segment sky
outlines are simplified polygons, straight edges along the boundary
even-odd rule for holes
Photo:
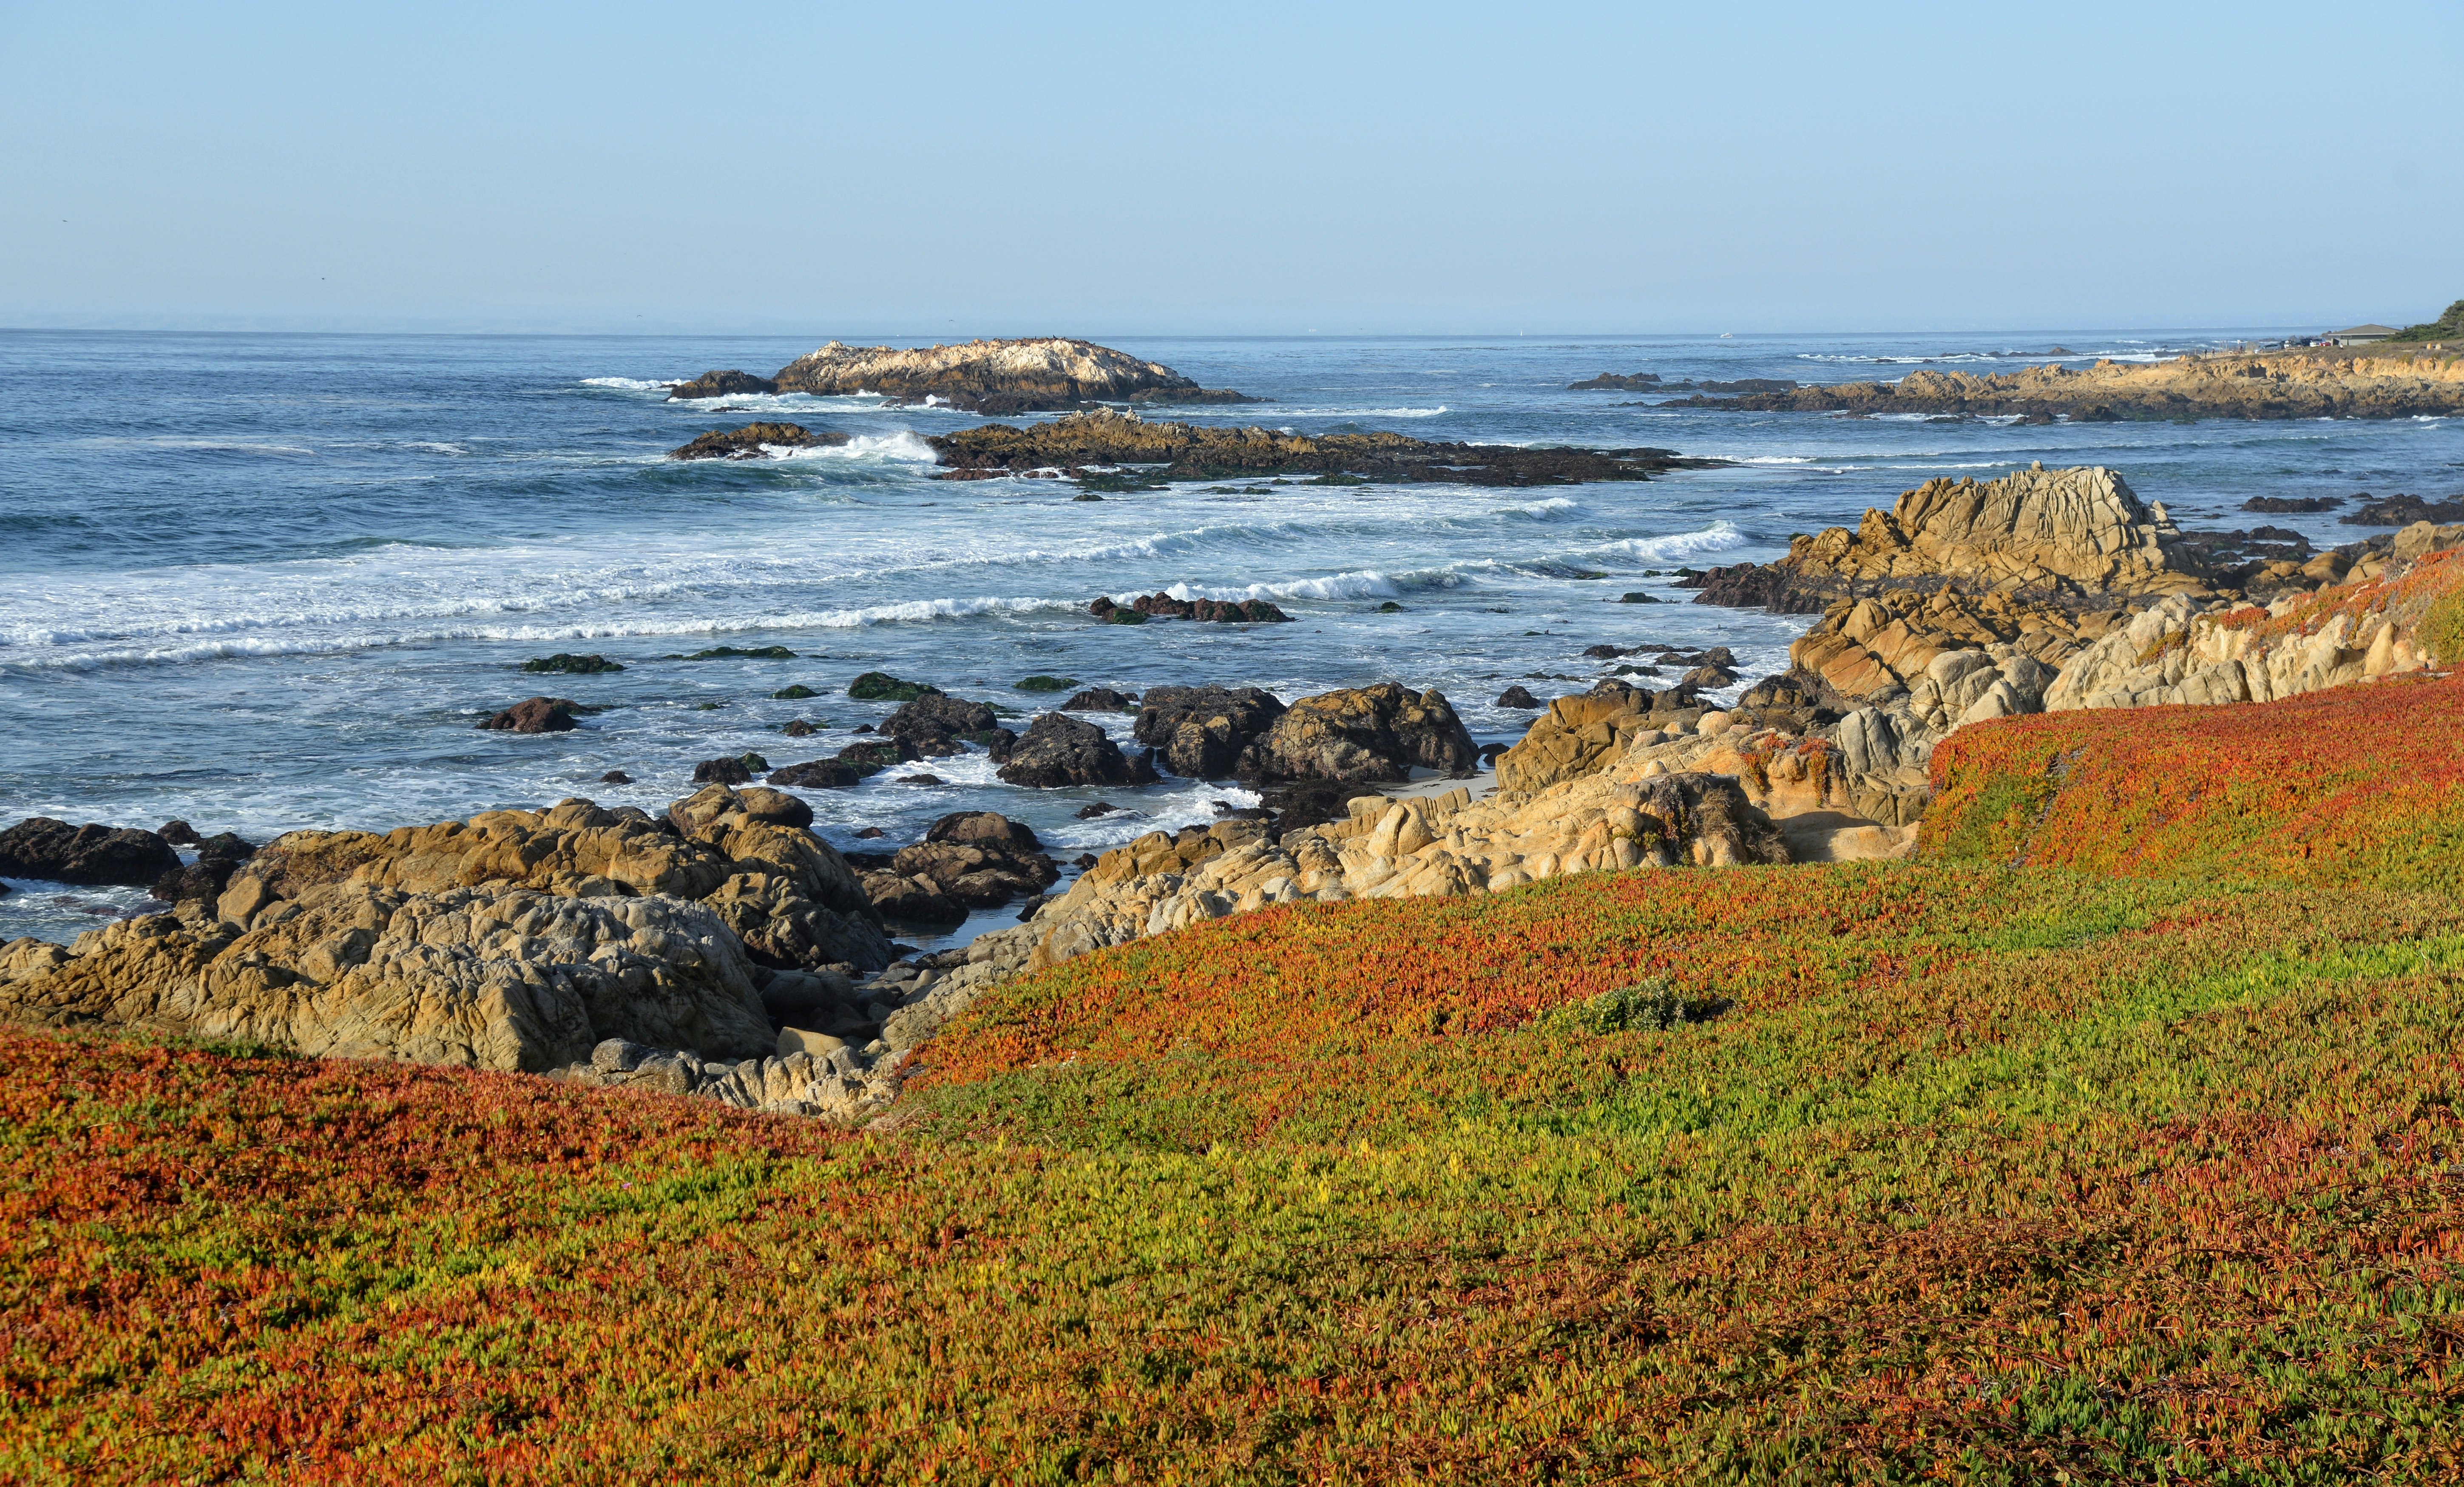
[[[2452,82],[2464,56],[2464,5],[684,5],[154,6],[0,4],[0,326],[875,335],[1666,333],[2409,324],[2464,295],[2464,186]]]

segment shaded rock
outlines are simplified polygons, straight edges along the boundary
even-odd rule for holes
[[[1132,733],[1136,742],[1155,749],[1159,763],[1176,775],[1192,778],[1223,778],[1235,773],[1243,752],[1286,713],[1285,704],[1261,688],[1154,687],[1146,692]]]
[[[1434,689],[1419,694],[1391,682],[1308,697],[1293,704],[1243,751],[1236,773],[1263,778],[1320,778],[1351,782],[1402,781],[1415,767],[1466,778],[1477,769],[1478,750],[1445,697]]]
[[[165,823],[156,833],[173,847],[197,845],[201,840],[188,821],[184,819],[176,819]]]
[[[929,926],[955,925],[964,921],[969,911],[967,906],[929,880],[904,876],[889,869],[867,870],[861,878],[876,912],[887,919]]]
[[[912,701],[928,693],[938,693],[939,689],[925,684],[901,680],[885,672],[869,671],[857,676],[848,686],[846,695],[860,700]]]
[[[2464,498],[2434,503],[2413,494],[2399,494],[2394,496],[2368,501],[2356,510],[2337,518],[2341,524],[2365,526],[2402,527],[2424,521],[2439,524],[2464,522]]]
[[[1498,698],[1495,705],[1501,708],[1523,710],[1538,710],[1545,705],[1525,688],[1519,684],[1508,687]]]
[[[1660,389],[1662,381],[1659,374],[1648,373],[1629,374],[1602,373],[1595,377],[1568,384],[1568,390],[1600,390],[1651,391]]]
[[[527,734],[574,731],[578,726],[573,713],[579,705],[569,699],[535,696],[493,715],[476,726],[481,731],[506,731]]]
[[[1057,711],[1038,715],[997,773],[1005,782],[1035,788],[1153,783],[1155,779],[1152,749],[1139,758],[1127,757],[1099,727]]]
[[[1092,820],[1120,812],[1122,808],[1104,801],[1094,801],[1083,807],[1074,814],[1078,820]]]
[[[1022,427],[992,424],[930,439],[950,479],[1058,468],[1075,471],[1089,466],[1160,466],[1148,482],[1303,473],[1339,484],[1360,477],[1400,482],[1425,481],[1489,486],[1524,486],[1643,479],[1674,468],[1709,468],[1723,462],[1689,459],[1660,448],[1595,449],[1432,443],[1392,433],[1307,435],[1253,426],[1232,427],[1149,421],[1105,409]]]
[[[837,761],[858,771],[861,776],[869,776],[900,763],[915,762],[920,756],[913,746],[902,739],[891,738],[850,745],[836,755]]]
[[[1127,608],[1151,619],[1173,619],[1210,623],[1289,623],[1290,617],[1267,601],[1256,600],[1234,601],[1204,599],[1179,601],[1161,591],[1153,595],[1134,597]],[[1110,619],[1118,607],[1108,596],[1092,601],[1089,610],[1099,619]]]
[[[2247,512],[2266,514],[2317,514],[2338,509],[2343,504],[2343,498],[2336,496],[2299,498],[2259,496],[2246,500],[2239,509]]]
[[[713,459],[757,459],[766,457],[769,449],[840,446],[848,442],[849,436],[844,432],[809,430],[796,424],[764,422],[752,424],[734,430],[710,430],[670,452],[667,458],[683,461]]]
[[[579,654],[559,652],[546,657],[529,659],[519,668],[527,673],[564,674],[595,674],[622,672],[625,667],[599,654]]]
[[[1026,677],[1014,684],[1014,689],[1041,692],[1066,691],[1077,687],[1078,679],[1038,674]]]
[[[687,654],[674,654],[664,658],[673,660],[699,661],[738,659],[776,660],[796,659],[796,653],[785,646],[739,647],[732,645],[720,645]]]
[[[1138,694],[1120,691],[1106,688],[1094,688],[1076,692],[1061,705],[1061,711],[1132,711],[1139,710]]]
[[[600,783],[627,784],[632,782],[632,777],[625,771],[618,769],[605,772],[601,777]]]
[[[946,815],[931,828],[924,842],[901,849],[893,858],[889,870],[902,877],[928,881],[963,905],[973,908],[996,907],[1023,895],[1035,893],[1058,881],[1058,870],[1028,827],[989,811]]]
[[[223,833],[200,842],[196,861],[165,874],[148,889],[151,897],[166,902],[211,901],[219,899],[235,868],[254,855],[255,846],[232,833]]]
[[[905,703],[879,729],[882,736],[908,743],[919,757],[943,757],[962,753],[961,743],[973,742],[988,749],[997,760],[1005,757],[1016,741],[1016,733],[1001,725],[998,714],[986,704],[955,698],[936,691],[927,691]]]
[[[765,779],[768,785],[803,788],[847,788],[857,784],[874,771],[862,770],[840,759],[822,759],[784,767],[771,773]]]
[[[946,782],[938,776],[926,773],[898,776],[893,782],[904,785],[924,786],[937,786]]]
[[[1535,792],[1555,784],[1597,774],[1618,760],[1637,738],[1660,728],[1651,712],[1656,694],[1611,680],[1585,693],[1558,697],[1519,741],[1496,757],[1495,770],[1500,790]]]
[[[692,778],[697,784],[739,785],[750,782],[754,776],[752,770],[739,758],[721,757],[702,761],[695,766]]]
[[[152,831],[110,827],[94,823],[73,826],[56,819],[30,818],[0,833],[0,877],[48,880],[82,886],[148,886],[182,867],[176,853],[163,837]]]
[[[788,687],[769,694],[772,700],[804,700],[820,695],[815,689],[803,684],[793,684]]]
[[[781,728],[782,733],[790,737],[808,737],[823,730],[809,720],[799,718],[792,719]]]
[[[747,374],[739,370],[709,370],[699,377],[674,386],[669,396],[669,401],[693,401],[734,396],[775,394],[779,389],[772,380]]]

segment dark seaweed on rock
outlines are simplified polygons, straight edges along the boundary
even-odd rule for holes
[[[1397,482],[1436,482],[1493,486],[1525,486],[1644,479],[1671,469],[1712,468],[1722,461],[1687,458],[1664,448],[1531,448],[1427,442],[1390,432],[1318,435],[1289,434],[1263,427],[1203,427],[1099,409],[1024,427],[991,425],[931,438],[949,478],[977,478],[1057,468],[1080,475],[1089,467],[1145,466],[1152,480],[1189,480],[1273,474],[1353,475]]]

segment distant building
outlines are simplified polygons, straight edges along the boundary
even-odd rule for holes
[[[2324,339],[2336,346],[2348,346],[2369,344],[2387,340],[2397,333],[2394,328],[2377,324],[2365,324],[2328,334]]]

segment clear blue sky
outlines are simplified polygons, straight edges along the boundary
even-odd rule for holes
[[[2464,59],[2464,4],[1936,6],[1802,5],[653,5],[154,6],[0,2],[0,325],[886,333],[1657,332],[2406,323],[2464,295],[2464,190],[2454,82]]]

